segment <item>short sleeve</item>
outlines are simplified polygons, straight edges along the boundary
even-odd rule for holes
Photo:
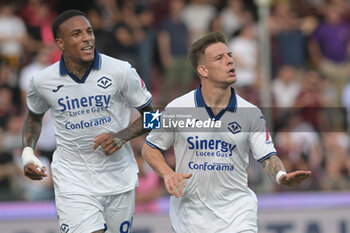
[[[267,124],[260,110],[259,109],[253,121],[251,127],[252,127],[249,134],[249,144],[254,157],[258,162],[261,162],[267,159],[271,156],[276,154],[276,150],[272,141],[272,139],[267,127]]]
[[[31,78],[29,85],[27,96],[27,104],[28,110],[32,113],[37,115],[41,115],[45,113],[50,107],[49,105],[43,97],[39,94],[34,82],[34,78]]]
[[[146,138],[146,144],[147,144],[152,147],[159,150],[164,151],[166,150],[174,144],[175,140],[175,132],[174,128],[164,128],[160,129],[156,129],[152,130]],[[170,111],[166,108],[165,108],[162,113],[161,117],[162,119],[162,115],[166,114]]]
[[[128,64],[126,75],[122,92],[122,94],[130,106],[135,108],[140,109],[146,106],[152,101],[152,97],[150,93],[147,89],[145,84],[138,74],[137,75],[136,69],[131,66]]]

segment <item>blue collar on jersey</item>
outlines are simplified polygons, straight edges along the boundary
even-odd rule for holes
[[[92,65],[85,73],[82,79],[80,79],[75,75],[72,73],[68,72],[68,71],[66,68],[64,60],[63,55],[61,57],[59,67],[59,71],[61,76],[65,75],[69,75],[73,80],[79,83],[84,83],[87,78],[89,74],[92,69],[97,70],[99,70],[101,67],[101,56],[97,49],[95,49],[94,54],[94,60]]]
[[[201,90],[201,85],[196,89],[195,94],[195,101],[196,107],[205,107],[210,117],[210,118],[214,118],[215,120],[219,120],[222,116],[227,110],[232,112],[236,112],[237,108],[237,101],[235,91],[232,87],[231,90],[231,97],[228,106],[224,109],[216,116],[213,113],[211,108],[207,106],[202,95]]]

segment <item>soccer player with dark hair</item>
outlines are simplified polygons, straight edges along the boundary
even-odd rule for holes
[[[257,199],[254,193],[248,186],[247,168],[249,163],[249,153],[252,152],[255,159],[260,162],[266,173],[274,182],[284,185],[297,185],[310,176],[311,171],[297,171],[286,173],[284,166],[277,155],[261,111],[255,106],[237,95],[231,86],[236,80],[234,61],[231,53],[227,47],[225,38],[220,32],[215,32],[202,37],[193,44],[190,51],[190,60],[201,81],[201,85],[196,89],[172,101],[163,112],[162,117],[170,116],[175,109],[192,109],[182,115],[191,114],[196,115],[192,124],[200,128],[201,123],[210,120],[220,127],[204,131],[194,128],[192,132],[187,129],[181,129],[179,123],[172,129],[152,131],[148,136],[142,152],[145,159],[164,180],[167,191],[171,195],[170,204],[170,217],[173,230],[178,233],[201,233],[206,232],[235,233],[257,233]],[[174,145],[176,164],[175,171],[168,166],[160,152],[168,149],[172,145]]]
[[[32,78],[27,95],[27,102],[28,112],[25,119],[23,129],[23,143],[24,147],[22,155],[25,175],[34,180],[42,180],[46,170],[33,152],[41,130],[41,124],[44,113],[50,108],[57,142],[57,148],[54,153],[51,167],[54,184],[56,206],[58,213],[61,232],[80,233],[125,232],[130,232],[134,213],[135,187],[137,183],[138,168],[128,141],[146,132],[142,127],[142,118],[136,119],[133,123],[129,124],[131,109],[136,107],[140,113],[155,110],[151,95],[134,68],[129,63],[99,53],[95,48],[95,39],[93,29],[85,14],[77,10],[69,10],[58,16],[52,25],[52,29],[56,45],[63,53],[60,61],[44,69]]]

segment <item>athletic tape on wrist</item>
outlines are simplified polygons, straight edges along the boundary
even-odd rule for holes
[[[279,185],[280,184],[280,180],[279,182],[280,177],[286,174],[288,174],[284,171],[279,171],[276,175],[276,181]]]
[[[31,147],[25,147],[23,150],[22,154],[22,158],[23,166],[25,166],[30,163],[32,163],[37,167],[42,168],[43,166],[40,160],[35,156],[34,151]]]

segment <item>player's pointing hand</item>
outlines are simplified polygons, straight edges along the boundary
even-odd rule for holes
[[[186,182],[185,179],[191,178],[192,174],[188,174],[173,172],[171,173],[163,176],[163,177],[166,188],[166,189],[171,196],[174,195],[177,197],[175,198],[179,198],[179,195],[184,196],[184,194],[181,185],[184,187],[186,186]]]

